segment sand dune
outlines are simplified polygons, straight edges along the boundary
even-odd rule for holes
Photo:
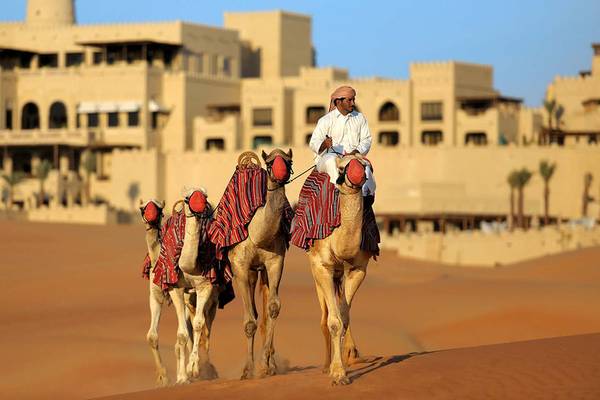
[[[225,388],[229,395],[264,388],[290,387],[280,398],[296,393],[332,396],[340,393],[401,394],[407,398],[508,398],[557,398],[600,397],[598,383],[600,336],[577,336],[475,348],[476,346],[600,332],[600,248],[594,248],[492,269],[460,268],[397,258],[393,253],[385,253],[371,267],[353,307],[353,330],[362,353],[378,357],[372,363],[355,366],[355,382],[348,388],[330,389],[327,378],[320,374],[323,352],[319,323],[319,310],[305,254],[293,248],[287,259],[281,290],[282,310],[276,330],[276,346],[281,362],[292,369],[287,375],[247,382],[234,381],[241,372],[245,350],[240,303],[237,299],[216,316],[210,355],[221,376],[219,381],[166,389],[173,396]],[[114,226],[106,227],[0,222],[1,281],[0,342],[0,398],[87,398],[148,390],[154,387],[154,370],[145,337],[148,326],[147,282],[140,278],[140,265],[145,253],[143,226]],[[176,327],[173,309],[165,307],[160,334],[161,349],[172,379],[174,375],[173,347]],[[404,359],[410,352],[423,354]]]

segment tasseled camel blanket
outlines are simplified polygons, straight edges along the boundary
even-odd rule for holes
[[[307,178],[301,190],[298,203],[292,223],[291,234],[291,242],[296,246],[305,250],[312,246],[314,241],[328,237],[336,227],[340,226],[341,218],[339,203],[339,192],[331,182],[328,174],[314,170]],[[375,256],[379,255],[379,248],[380,236],[372,207],[364,207],[361,246],[362,250],[370,252]]]
[[[184,242],[186,218],[183,211],[174,213],[161,228],[159,237],[161,241],[160,254],[155,266],[153,283],[159,286],[165,291],[177,284],[180,271],[178,264]],[[208,239],[208,232],[213,221],[212,219],[200,219],[200,242],[195,266],[201,271],[203,276],[210,279],[211,283],[223,284],[226,289],[219,295],[219,307],[221,308],[234,298],[232,283],[232,274],[229,265],[217,261],[215,247]],[[143,276],[149,279],[151,265],[150,258],[147,254],[143,266]]]
[[[257,209],[265,205],[267,188],[267,172],[263,168],[250,166],[242,168],[237,167],[225,190],[221,200],[217,207],[215,219],[209,229],[209,239],[216,245],[217,259],[223,259],[225,250],[229,247],[245,240],[248,236],[248,225],[251,221]],[[288,242],[293,211],[286,199],[283,211],[283,217],[281,221],[281,230],[288,235]]]

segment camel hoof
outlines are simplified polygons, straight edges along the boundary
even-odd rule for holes
[[[169,381],[165,371],[162,372],[157,375],[156,383],[157,387],[166,387],[169,385]]]
[[[178,385],[185,385],[191,383],[188,377],[184,377],[186,378],[179,378],[176,382],[175,384]]]
[[[241,380],[245,380],[250,379],[253,377],[252,369],[247,367],[246,367],[243,372],[240,378]]]
[[[200,372],[200,378],[204,380],[211,380],[216,379],[218,378],[218,374],[216,369],[213,364],[209,363],[211,362],[207,362],[201,367]]]
[[[334,378],[332,382],[332,386],[336,386],[347,385],[351,383],[350,379],[346,376],[345,375],[337,378]]]
[[[277,372],[276,368],[272,366],[267,366],[269,367],[265,367],[261,368],[260,377],[263,378],[269,376],[273,376],[277,374]]]

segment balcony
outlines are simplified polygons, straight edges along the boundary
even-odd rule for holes
[[[86,132],[79,130],[58,129],[44,130],[32,129],[34,130],[0,130],[0,145],[57,145],[86,146],[88,143],[88,138]]]
[[[64,145],[85,147],[89,145],[101,147],[146,147],[146,135],[144,129],[139,127],[134,128],[90,128],[74,129],[30,130],[0,130],[0,145],[17,146],[56,145]]]

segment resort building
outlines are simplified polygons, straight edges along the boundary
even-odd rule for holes
[[[5,175],[21,172],[27,178],[14,188],[13,199],[18,207],[33,209],[40,184],[35,177],[36,167],[45,159],[54,166],[46,182],[47,202],[54,207],[81,204],[88,185],[93,202],[129,212],[135,209],[136,198],[158,197],[171,203],[178,198],[182,187],[197,184],[207,186],[214,202],[231,175],[239,151],[275,147],[293,147],[295,169],[300,172],[312,164],[312,155],[306,144],[318,119],[327,112],[330,92],[346,83],[356,88],[358,109],[367,117],[374,142],[369,158],[374,162],[379,188],[375,209],[387,229],[417,229],[420,222],[432,223],[432,229],[445,229],[447,223],[462,229],[473,227],[483,220],[506,220],[509,188],[505,180],[511,169],[526,167],[535,171],[541,158],[572,164],[568,173],[559,165],[553,193],[580,193],[582,182],[573,187],[571,174],[580,182],[585,171],[600,172],[594,133],[600,132],[600,47],[595,44],[592,70],[576,78],[556,78],[547,94],[565,109],[558,127],[547,126],[542,108],[526,108],[520,99],[502,93],[494,87],[492,66],[457,61],[412,63],[407,79],[352,78],[343,67],[316,67],[310,16],[282,11],[225,13],[224,27],[213,27],[178,21],[153,23],[77,25],[73,0],[28,0],[26,21],[0,24],[0,165]],[[579,216],[580,205],[553,194],[551,213],[556,219]],[[534,180],[524,210],[531,217],[541,214],[541,181]],[[551,142],[571,144],[562,140],[544,140],[562,133],[585,138],[586,150],[545,146]],[[293,203],[299,184],[287,192]]]

